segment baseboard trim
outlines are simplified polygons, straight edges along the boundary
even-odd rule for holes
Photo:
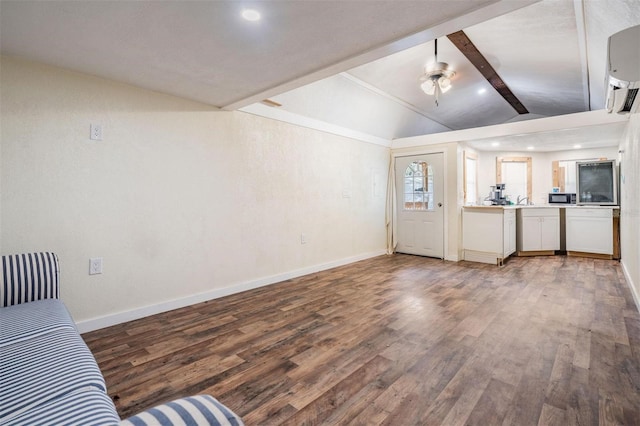
[[[639,312],[640,312],[640,294],[636,291],[636,287],[629,273],[625,263],[624,261],[621,261],[622,270],[633,297],[634,301]]]
[[[520,257],[535,256],[551,256],[555,255],[555,251],[553,250],[541,250],[537,251],[518,251],[516,252],[516,256]]]
[[[464,250],[463,260],[468,261],[490,264],[499,265],[502,263],[502,256],[500,253],[490,252],[482,252],[474,250]]]
[[[386,250],[380,250],[303,268],[279,274],[240,283],[230,286],[156,304],[77,322],[76,326],[80,333],[84,333],[165,312],[226,296],[284,281],[290,279],[364,260],[386,254]]]
[[[567,251],[567,256],[584,257],[598,259],[609,260],[613,260],[613,255],[596,253],[583,252],[575,251]]]

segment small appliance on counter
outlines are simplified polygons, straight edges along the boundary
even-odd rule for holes
[[[491,205],[508,205],[509,201],[504,197],[504,192],[506,184],[502,183],[499,183],[494,186],[489,187],[491,188],[489,195],[486,200],[491,201]]]
[[[553,192],[548,194],[548,204],[576,204],[576,193],[565,193]]]

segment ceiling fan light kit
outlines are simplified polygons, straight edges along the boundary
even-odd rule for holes
[[[435,62],[426,66],[424,75],[420,79],[421,83],[420,87],[426,94],[435,96],[435,100],[436,106],[438,106],[439,94],[445,93],[451,89],[451,80],[455,75],[455,70],[454,72],[446,62],[437,62],[437,38],[435,41]]]
[[[422,81],[421,87],[424,92],[430,95],[434,95],[437,87],[439,87],[441,93],[446,93],[451,87],[451,78],[455,75],[455,71],[451,70],[447,63],[437,62],[427,66],[425,70],[425,74],[421,77],[420,81]]]

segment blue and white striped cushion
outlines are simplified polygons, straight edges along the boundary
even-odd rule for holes
[[[87,388],[34,408],[13,418],[7,422],[6,426],[42,425],[69,426],[93,426],[118,425],[120,420],[112,401],[103,391],[93,388]]]
[[[0,313],[1,322],[0,333],[0,347],[26,340],[43,335],[55,330],[64,329],[76,330],[75,324],[64,304],[60,300],[54,299],[46,299],[18,305],[1,308]]]
[[[87,388],[96,388],[106,393],[106,385],[93,356],[84,342],[75,330],[61,329],[31,339],[0,347],[0,424],[26,411],[43,404],[49,403],[68,394]]]
[[[44,252],[2,256],[2,275],[0,279],[0,306],[4,307],[44,299],[59,299],[59,268],[57,256],[53,253]]]
[[[122,421],[119,426],[243,426],[244,424],[240,418],[228,408],[212,397],[208,395],[198,395],[180,399],[161,405],[157,406],[139,414]]]

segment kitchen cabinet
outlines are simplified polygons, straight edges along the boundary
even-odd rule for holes
[[[572,255],[584,253],[597,254],[610,258],[613,256],[613,208],[595,208],[577,207],[577,208],[566,208],[566,248],[569,255]]]
[[[516,210],[504,210],[503,231],[503,254],[504,258],[505,258],[516,252],[516,240],[517,236],[516,217]]]
[[[505,259],[516,251],[516,209],[497,206],[464,206],[463,211],[463,255],[465,260],[501,265]]]
[[[517,245],[518,255],[554,255],[556,250],[560,250],[560,208],[535,208],[527,207],[518,210],[517,230]]]

